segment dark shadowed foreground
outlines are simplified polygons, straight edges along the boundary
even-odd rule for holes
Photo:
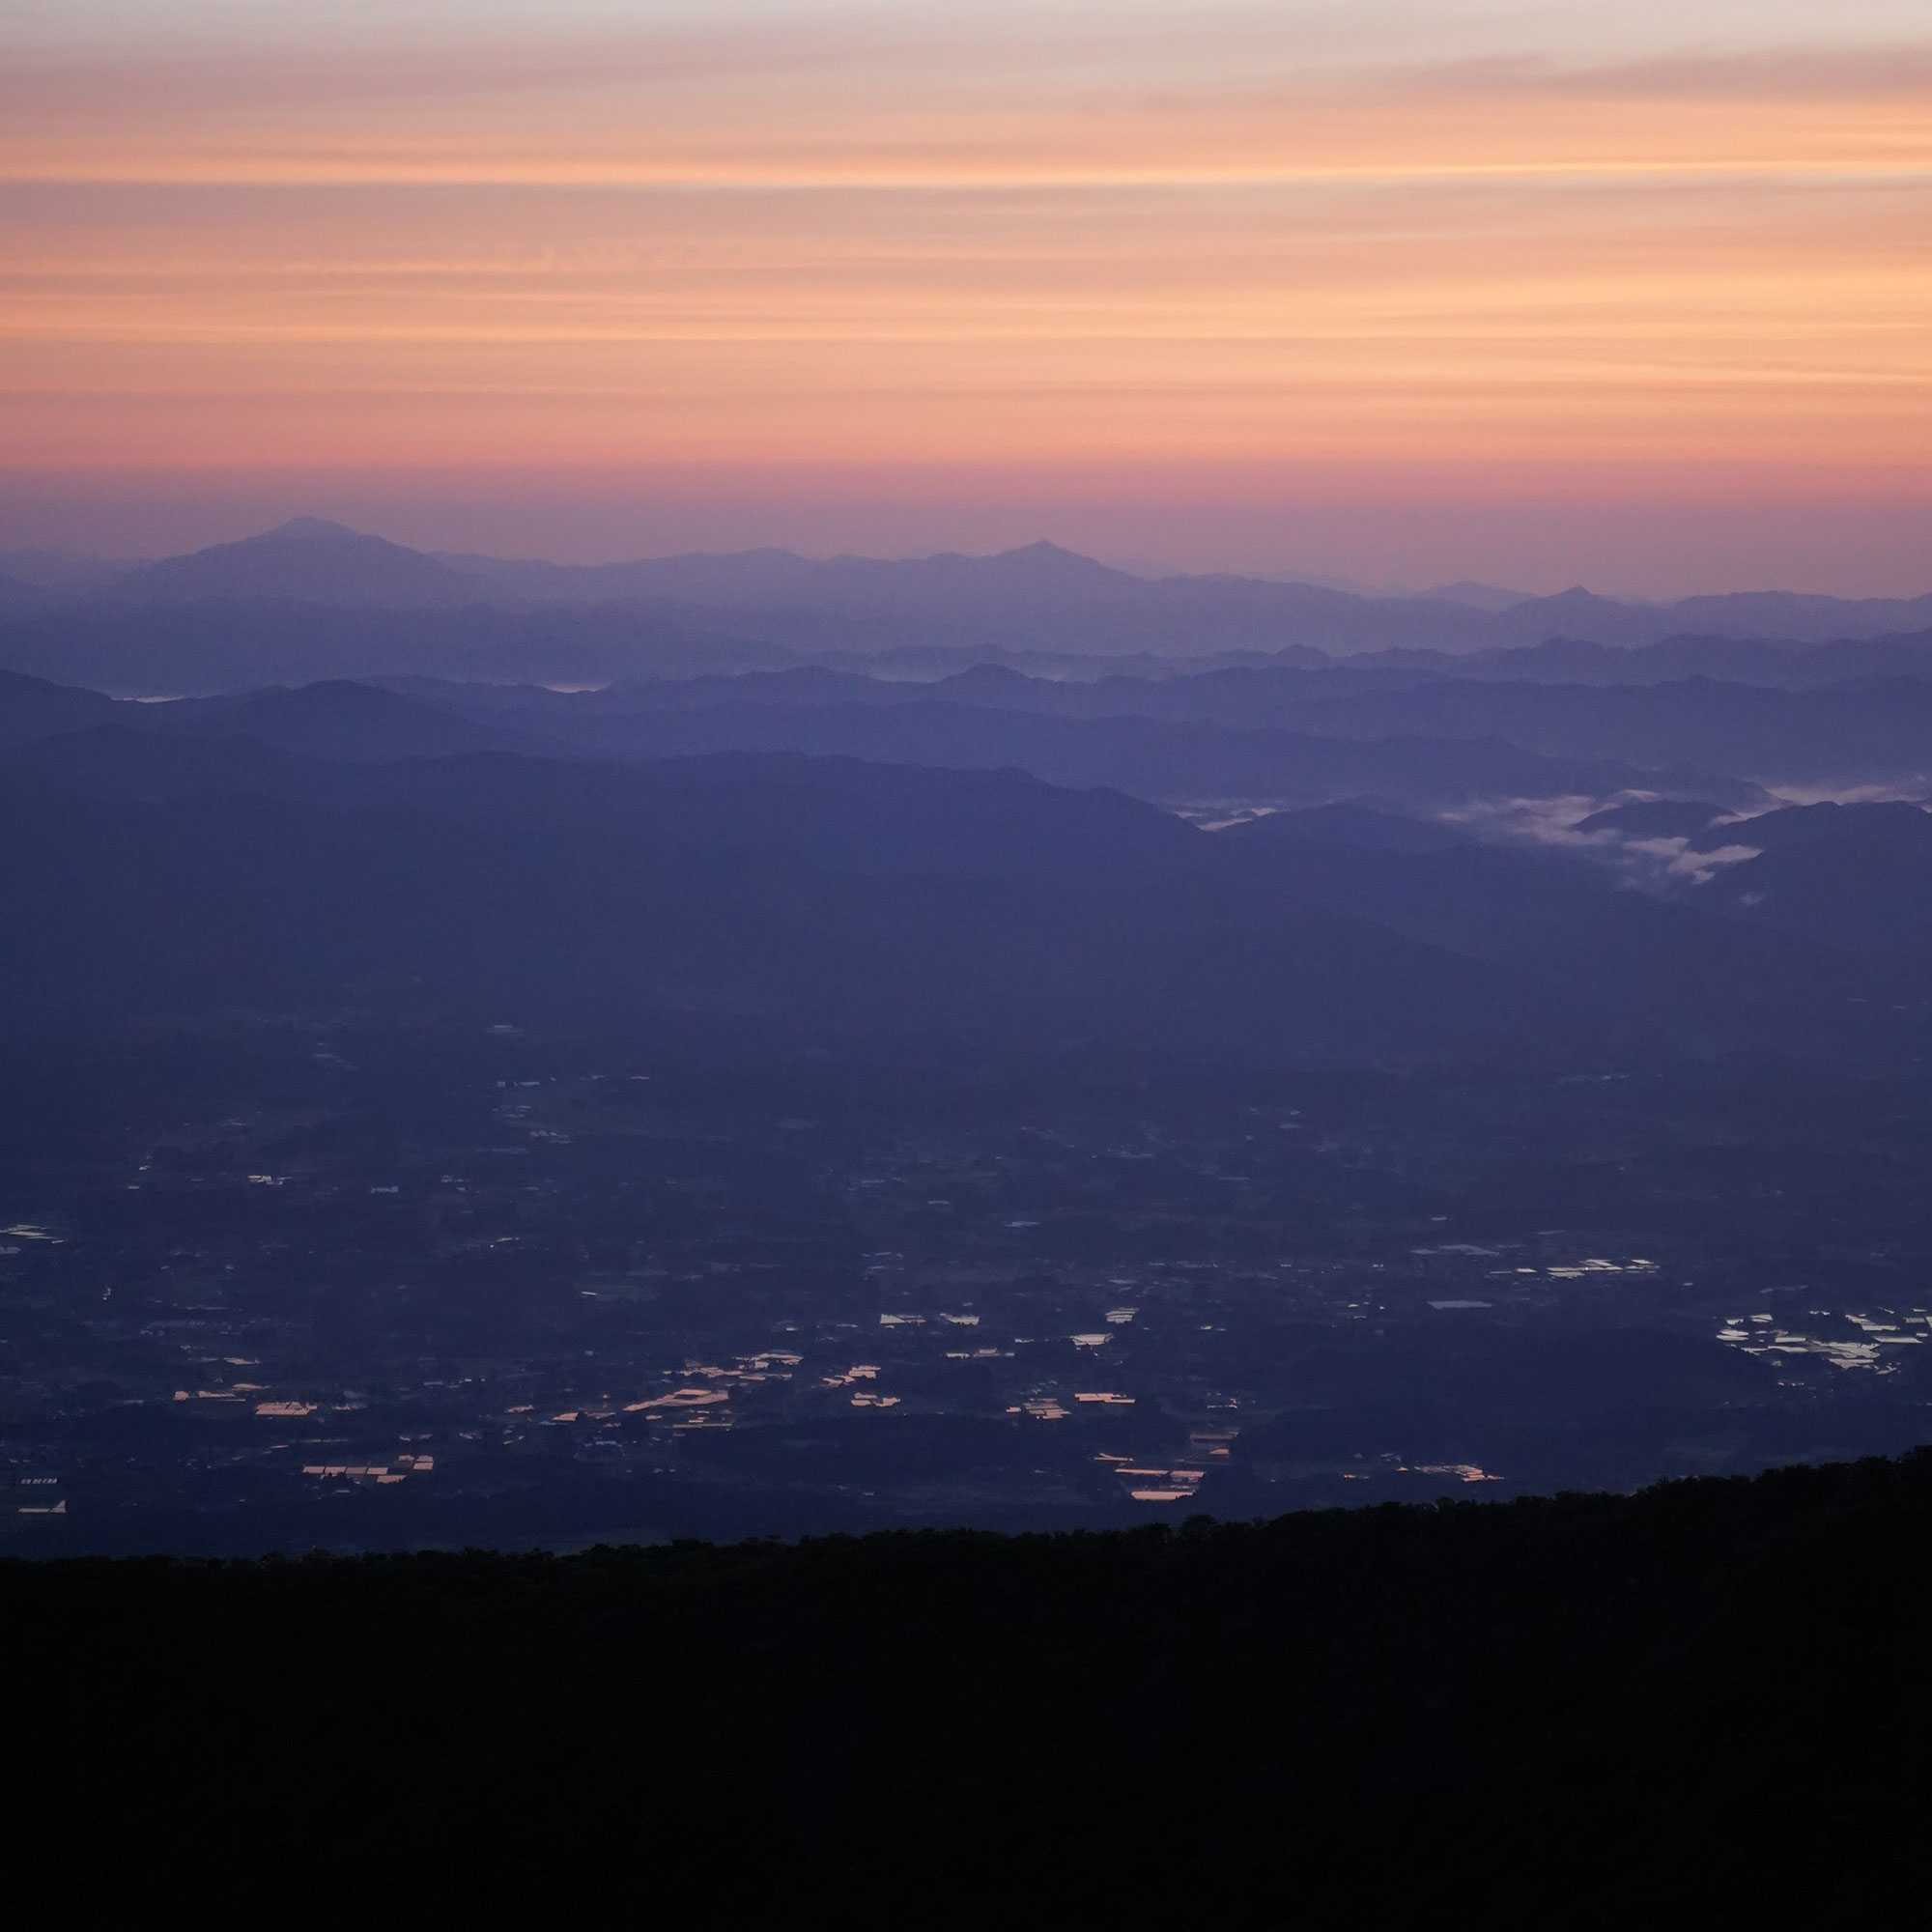
[[[100,1890],[208,1891],[303,1918],[326,1899],[378,1901],[386,1923],[469,1916],[717,1923],[1415,1925],[1907,1924],[1921,1888],[1929,1691],[1918,1659],[1932,1524],[1932,1452],[1599,1497],[1299,1514],[1272,1521],[1040,1538],[946,1532],[548,1555],[439,1554],[234,1564],[73,1561],[0,1568],[12,1696],[14,1842],[113,1849],[59,1867],[77,1919]]]

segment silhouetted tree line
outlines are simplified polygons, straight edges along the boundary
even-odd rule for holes
[[[82,1921],[108,1895],[228,1901],[254,1916],[377,1915],[384,1921],[778,1923],[1625,1926],[1686,1922],[1868,1927],[1919,1921],[1928,1753],[1923,1619],[1932,1568],[1932,1450],[1905,1457],[1605,1495],[1302,1514],[1274,1520],[1041,1537],[925,1531],[777,1544],[604,1548],[569,1557],[472,1552],[235,1562],[76,1560],[0,1566],[14,1834]]]

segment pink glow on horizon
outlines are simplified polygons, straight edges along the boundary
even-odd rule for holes
[[[668,0],[410,0],[338,18],[269,0],[76,0],[0,25],[0,549],[45,543],[122,554],[185,548],[311,511],[419,543],[584,559],[774,543],[810,552],[989,550],[1046,537],[1101,556],[1415,583],[1465,577],[1650,595],[1747,585],[1894,593],[1926,589],[1932,452],[1932,36],[1905,0],[1848,0],[1830,16],[1799,0],[1635,0],[1613,12],[1453,0],[1102,7]]]

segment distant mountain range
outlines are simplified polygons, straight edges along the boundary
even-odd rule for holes
[[[1058,715],[952,695],[947,687],[877,686],[856,700],[841,674],[800,672],[770,681],[708,679],[567,695],[531,688],[431,685],[396,692],[342,680],[165,704],[131,702],[0,672],[0,746],[27,747],[65,732],[107,727],[143,739],[239,739],[329,761],[366,762],[505,750],[552,760],[599,760],[634,765],[719,753],[781,753],[957,770],[1018,769],[1055,785],[1107,788],[1152,802],[1179,806],[1320,804],[1366,797],[1423,812],[1497,800],[1662,792],[1738,810],[1766,802],[1757,783],[1708,769],[1679,768],[1624,757],[1538,751],[1479,730],[1435,735],[1397,727],[1383,734],[1232,724],[1214,716]],[[796,701],[786,686],[816,677],[818,701]],[[1023,691],[1056,686],[1014,678]]]
[[[1862,677],[1802,691],[1694,678],[1649,685],[1564,685],[1343,665],[1321,669],[1239,667],[1155,678],[1047,679],[990,666],[920,684],[819,667],[615,682],[591,691],[416,677],[371,683],[338,679],[159,704],[128,701],[19,674],[0,674],[0,745],[107,723],[147,734],[244,736],[327,758],[387,758],[491,749],[629,763],[728,751],[783,752],[964,769],[1014,766],[1055,784],[1102,785],[1166,805],[1313,805],[1366,797],[1429,812],[1486,801],[1648,793],[1747,810],[1777,786],[1825,793],[1932,794],[1932,676]]]
[[[8,1018],[0,1034],[323,1012],[484,1023],[614,1027],[700,1058],[798,1053],[970,1064],[1093,1050],[1117,1066],[1151,1058],[1257,1065],[1307,1057],[1414,1063],[1504,1055],[1566,1065],[1656,1046],[1761,1049],[1886,1062],[1925,1049],[1924,969],[1932,954],[1932,815],[1886,806],[1784,810],[1722,829],[1746,856],[1669,898],[1627,890],[1617,872],[1580,856],[1491,844],[1358,807],[1264,818],[1213,835],[1112,790],[1060,788],[1014,770],[954,770],[744,751],[627,764],[493,747],[490,731],[401,696],[341,685],[197,706],[137,706],[10,684],[0,695],[15,742],[0,755],[0,992]]]
[[[1879,784],[1932,790],[1932,682],[1924,676],[1858,677],[1803,691],[1695,678],[1647,685],[1592,686],[1454,678],[1439,671],[1342,667],[1238,667],[1154,678],[1118,676],[1086,682],[1031,677],[992,665],[923,684],[822,668],[614,684],[595,693],[396,680],[393,686],[482,721],[510,723],[606,755],[636,755],[645,747],[720,749],[730,743],[829,749],[908,762],[1015,762],[1034,770],[1032,747],[1080,740],[1179,744],[1208,727],[1228,752],[1223,794],[1238,793],[1243,746],[1259,746],[1270,735],[1350,743],[1498,741],[1548,759],[1610,761],[1659,774],[1701,771],[1764,784]],[[985,730],[1004,735],[1010,756],[941,754],[949,735],[988,713]],[[1216,795],[1214,785],[1174,785],[1147,794],[1179,799]],[[1146,793],[1148,781],[1116,775],[1102,781]]]
[[[1690,639],[1806,643],[1932,631],[1932,598],[1845,600],[1773,591],[1695,597],[1665,605],[1628,605],[1579,589],[1530,599],[1484,585],[1454,584],[1432,596],[1366,596],[1311,582],[1212,575],[1146,578],[1040,543],[991,556],[809,559],[778,549],[585,566],[417,551],[318,519],[301,518],[255,537],[160,560],[95,573],[31,553],[0,562],[0,662],[44,670],[21,655],[51,649],[66,626],[79,626],[78,644],[159,623],[154,612],[193,611],[217,631],[277,638],[303,625],[284,609],[452,616],[495,611],[494,639],[531,625],[595,658],[570,620],[606,639],[626,624],[689,650],[725,642],[808,658],[927,652],[984,662],[989,655],[1175,659],[1302,653],[1304,660],[1420,651],[1475,658],[1565,641],[1568,652],[1524,674],[1627,682],[1631,668],[1604,651],[1634,652]],[[327,666],[338,674],[442,670],[415,658]],[[1487,674],[1512,675],[1490,657]]]

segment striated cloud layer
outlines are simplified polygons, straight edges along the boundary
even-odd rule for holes
[[[668,541],[889,545],[1049,533],[1176,562],[1438,574],[1459,564],[1527,583],[1614,567],[1589,531],[1613,530],[1625,589],[1673,591],[1748,581],[1914,591],[1932,496],[1932,36],[1903,4],[1634,7],[1604,22],[1567,7],[1296,4],[1171,7],[753,4],[307,10],[178,1],[18,9],[0,29],[0,427],[22,540],[93,540],[161,471],[206,517],[156,539],[223,535],[224,477],[280,475],[299,506],[400,508],[404,534],[609,554],[636,549],[667,502],[686,506]],[[983,527],[975,506],[1024,504],[1032,528]]]

